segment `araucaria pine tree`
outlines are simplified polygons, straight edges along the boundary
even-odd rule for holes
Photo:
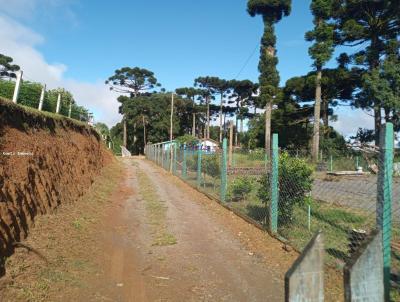
[[[382,117],[382,111],[390,109],[390,105],[384,103],[372,93],[369,93],[371,86],[377,87],[378,82],[374,84],[369,81],[379,79],[373,75],[376,75],[382,67],[383,62],[390,52],[390,44],[394,41],[398,42],[398,38],[400,34],[400,0],[382,0],[378,1],[368,0],[335,0],[332,15],[334,19],[338,40],[338,44],[356,48],[356,52],[351,54],[350,58],[352,63],[364,68],[360,92],[356,96],[355,106],[364,109],[373,111],[374,115],[375,140],[375,144],[378,144],[382,122],[387,119]],[[393,115],[393,111],[388,115]]]
[[[313,0],[311,4],[311,10],[314,16],[314,29],[306,33],[305,37],[307,41],[313,41],[314,43],[309,49],[309,54],[314,61],[314,66],[316,70],[316,81],[314,115],[314,128],[313,135],[312,156],[315,163],[318,159],[319,150],[320,128],[321,96],[321,83],[323,67],[331,58],[334,50],[334,26],[328,22],[331,17],[332,4],[332,0]]]
[[[260,73],[259,79],[260,89],[260,97],[265,108],[265,113],[266,117],[265,122],[265,150],[268,157],[270,156],[271,142],[271,116],[273,103],[279,91],[279,83],[280,81],[279,74],[276,67],[278,63],[278,60],[276,56],[276,39],[274,25],[281,20],[285,16],[289,16],[291,9],[291,0],[248,0],[247,11],[253,17],[260,14],[263,18],[264,26],[264,33],[261,40],[260,59],[258,68]]]

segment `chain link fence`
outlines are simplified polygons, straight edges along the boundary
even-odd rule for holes
[[[393,147],[393,131],[389,129],[387,135],[380,148],[368,150],[353,150],[346,154],[322,155],[317,163],[313,163],[308,152],[297,150],[278,150],[278,136],[274,134],[272,151],[269,159],[263,149],[253,150],[244,150],[236,147],[228,151],[226,138],[220,147],[212,149],[199,145],[184,145],[173,142],[167,142],[146,146],[146,157],[185,181],[195,188],[220,202],[242,216],[246,217],[280,239],[289,242],[292,247],[300,251],[304,248],[316,232],[320,230],[325,234],[326,262],[340,274],[343,267],[366,238],[376,229],[382,230],[386,287],[390,286],[393,301],[400,301],[400,286],[399,282],[400,262],[400,177],[396,170],[396,158]]]

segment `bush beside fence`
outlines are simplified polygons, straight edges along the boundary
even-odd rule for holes
[[[226,206],[239,213],[248,217],[273,235],[285,238],[296,250],[303,250],[317,230],[324,232],[326,253],[325,262],[333,268],[342,268],[351,255],[369,234],[377,229],[382,231],[386,272],[386,287],[392,286],[393,299],[400,299],[398,275],[400,270],[400,252],[396,243],[400,241],[400,180],[396,177],[392,180],[393,146],[386,143],[375,154],[362,154],[347,156],[348,160],[335,163],[333,157],[324,158],[323,165],[313,165],[308,157],[291,151],[277,150],[277,135],[275,135],[274,151],[270,160],[259,150],[250,151],[235,150],[231,159],[227,158],[227,141],[225,140],[221,149],[212,151],[202,150],[200,146],[189,146],[172,142],[147,145],[145,154],[148,158],[198,189],[221,202]],[[352,171],[353,175],[331,175],[332,165],[339,168],[334,170]],[[358,165],[364,165],[363,173],[356,173]],[[377,165],[375,170],[370,170],[373,164]],[[388,133],[393,133],[389,125]],[[325,166],[325,171],[321,171],[321,166]],[[354,162],[352,170],[350,164]]]

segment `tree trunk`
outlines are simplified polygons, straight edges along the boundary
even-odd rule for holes
[[[228,163],[228,167],[232,167],[233,157],[233,129],[234,125],[232,120],[230,121],[229,138],[229,150]]]
[[[134,137],[133,138],[133,145],[135,145],[137,140],[136,129],[136,123],[134,123],[133,126]]]
[[[327,100],[322,100],[322,109],[323,107],[322,113],[322,117],[323,123],[325,128],[328,129],[329,125],[329,101]]]
[[[143,116],[142,115],[143,129],[144,144],[144,148],[146,147],[147,141],[146,136],[146,132],[145,117]]]
[[[124,115],[123,120],[123,145],[126,149],[127,147],[127,127],[126,118]]]
[[[265,151],[269,160],[271,157],[271,124],[272,106],[272,102],[270,101],[266,104],[265,111]]]
[[[221,92],[220,108],[220,123],[219,140],[220,144],[222,142],[223,132],[222,127],[222,123],[223,107],[223,95]]]
[[[317,70],[316,86],[315,95],[314,117],[314,123],[313,140],[312,157],[314,162],[318,161],[319,152],[320,130],[320,123],[321,101],[321,84],[322,72],[320,67],[318,67]]]
[[[377,106],[374,106],[374,119],[375,137],[375,146],[379,146],[380,133],[382,117],[381,114],[381,109],[379,105],[375,105]]]
[[[227,133],[226,126],[226,111],[224,114],[224,118],[223,125],[224,133]]]
[[[196,115],[197,114],[193,113],[193,117],[192,132],[192,136],[195,137],[196,135]]]
[[[236,126],[235,133],[235,147],[239,146],[238,145],[238,119],[236,114],[235,123],[235,128]]]

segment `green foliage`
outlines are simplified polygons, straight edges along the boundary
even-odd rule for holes
[[[261,40],[260,59],[258,68],[260,73],[259,79],[260,87],[260,94],[262,105],[272,102],[274,98],[278,95],[278,88],[280,79],[276,67],[278,63],[278,60],[275,54],[276,50],[276,39],[274,29],[274,24],[280,21],[283,16],[287,16],[290,14],[291,6],[291,0],[248,0],[247,7],[248,13],[253,17],[260,14],[263,18],[264,24],[264,33]]]
[[[391,92],[388,91],[385,81],[382,81],[382,62],[393,53],[393,44],[397,44],[396,49],[398,49],[398,38],[400,34],[400,24],[399,20],[400,12],[399,0],[378,1],[342,0],[340,1],[335,1],[332,11],[332,16],[334,20],[336,29],[336,43],[339,45],[345,45],[358,48],[348,58],[348,62],[359,65],[367,74],[362,78],[362,84],[356,98],[355,106],[374,111],[375,119],[375,143],[378,144],[382,120],[381,111],[385,110],[385,117],[397,116],[397,108],[393,108],[390,104],[386,104],[382,103],[382,94],[388,94],[389,99]],[[390,63],[396,69],[395,65],[399,65],[399,61]],[[382,93],[376,93],[382,88]],[[398,50],[395,55],[398,57]],[[393,90],[392,86],[389,90]]]
[[[15,72],[19,70],[20,70],[20,67],[18,65],[14,64],[13,65],[13,60],[12,58],[2,54],[0,54],[0,79],[5,78],[16,78],[16,76]]]
[[[128,135],[128,149],[133,152],[137,152],[144,149],[144,127],[146,127],[146,138],[147,142],[160,142],[169,140],[171,107],[170,109],[171,93],[153,93],[155,94],[143,95],[133,98],[126,96],[121,96],[117,99],[121,104],[120,111],[124,113],[127,121]],[[187,114],[188,110],[193,107],[193,103],[190,99],[186,99],[176,96],[174,103],[173,132],[173,137],[178,137],[183,135],[191,130],[192,122],[192,116]],[[118,135],[122,141],[123,132],[121,124],[121,131]],[[136,136],[136,142],[134,139]]]
[[[356,140],[363,144],[366,143],[372,142],[374,139],[374,131],[369,129],[361,128],[359,128],[356,135],[352,137],[351,138]]]
[[[197,166],[198,156],[197,151],[193,150],[194,151],[190,151],[190,153],[187,157],[187,168],[191,171],[197,171]]]
[[[371,71],[366,73],[362,76],[363,85],[363,90],[358,95],[356,104],[358,104],[362,107],[369,108],[365,106],[370,104],[371,100],[375,100],[374,104],[379,104],[382,109],[383,107],[385,114],[385,120],[389,122],[393,122],[395,126],[395,130],[400,130],[400,120],[399,116],[400,108],[400,61],[398,57],[394,56],[388,56],[379,68],[375,68]]]
[[[359,86],[360,80],[360,70],[354,67],[351,71],[344,66],[339,66],[338,68],[332,69],[324,69],[322,76],[321,82],[322,96],[321,94],[322,102],[321,107],[323,121],[326,128],[329,124],[328,117],[333,115],[333,108],[339,105],[339,100],[342,102],[348,102],[353,100],[353,94]],[[316,76],[316,72],[314,71],[303,76],[299,76],[288,79],[283,90],[284,98],[292,100],[299,104],[310,103],[315,103]]]
[[[205,174],[209,175],[214,178],[220,175],[221,171],[220,164],[220,158],[219,154],[214,153],[212,154],[203,154],[202,159],[202,172],[207,173]]]
[[[109,85],[111,90],[122,93],[129,93],[132,97],[136,97],[144,92],[157,87],[162,86],[158,82],[154,75],[154,73],[148,70],[137,67],[132,68],[128,67],[124,67],[116,70],[113,76],[109,77],[105,84]]]
[[[57,99],[60,92],[61,96],[61,105],[60,114],[66,116],[69,114],[69,105],[71,101],[72,103],[71,118],[82,121],[87,121],[88,117],[88,111],[86,108],[77,105],[71,93],[61,88],[48,90],[45,94],[43,106],[43,110],[54,113],[56,110]],[[23,81],[20,87],[18,98],[18,104],[37,109],[38,108],[42,85],[39,83]],[[15,81],[0,80],[0,96],[1,96],[7,99],[12,99],[15,85]]]
[[[107,125],[103,123],[99,122],[95,124],[94,127],[99,133],[101,136],[107,140],[110,135],[110,131]]]
[[[177,137],[175,140],[177,142],[182,145],[186,144],[187,147],[194,146],[198,145],[199,142],[197,138],[190,135],[185,134],[185,135]]]
[[[118,123],[110,129],[110,135],[112,143],[112,150],[114,154],[120,155],[121,153],[121,147],[123,140],[122,142],[122,137],[123,127],[122,123]]]
[[[251,152],[249,152],[248,157],[249,160],[264,160],[265,156],[265,150],[261,148],[256,148],[258,149],[251,150]]]
[[[248,13],[253,17],[256,15],[261,15],[266,18],[275,22],[280,21],[283,16],[289,16],[291,9],[291,0],[248,0],[247,9]]]
[[[237,177],[230,182],[228,188],[227,192],[228,198],[232,200],[232,201],[236,201],[245,200],[248,195],[252,190],[254,186],[254,182],[253,181],[250,177],[242,176],[241,177]]]
[[[326,136],[322,137],[321,136],[320,145],[320,150],[322,150],[323,154],[331,155],[335,156],[344,155],[348,154],[348,149],[344,137],[332,128],[330,128],[330,130]]]
[[[303,204],[307,202],[308,198],[307,193],[311,191],[313,182],[312,175],[313,171],[310,165],[307,164],[304,160],[294,157],[290,157],[288,153],[284,152],[279,156],[279,191],[278,214],[278,221],[279,225],[284,225],[292,220],[293,211],[295,204]],[[260,180],[260,187],[258,193],[259,198],[265,203],[269,203],[271,199],[270,192],[270,175],[266,173]]]
[[[308,119],[312,114],[312,107],[306,108],[299,110],[300,106],[299,105],[289,101],[279,102],[277,110],[273,110],[271,123],[272,131],[279,134],[280,140],[280,147],[288,149],[307,149],[311,135],[312,129],[309,125]],[[249,121],[247,134],[243,143],[246,143],[245,147],[251,149],[264,147],[265,141],[265,114],[261,115],[258,115]]]
[[[313,0],[311,6],[311,10],[314,16],[314,20],[313,22],[315,26],[313,30],[306,33],[305,37],[307,41],[314,41],[314,43],[309,49],[309,53],[314,62],[315,67],[320,70],[325,63],[329,61],[333,53],[334,49],[334,25],[328,22],[331,16],[332,0]]]

